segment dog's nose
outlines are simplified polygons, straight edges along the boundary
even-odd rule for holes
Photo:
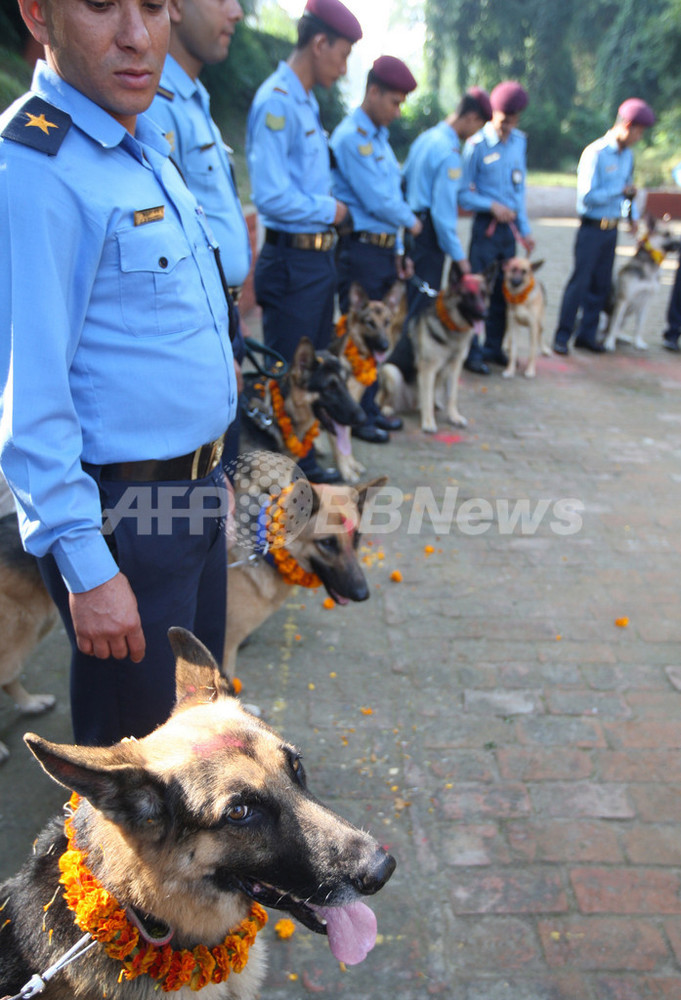
[[[379,891],[391,877],[396,867],[396,862],[394,858],[382,849],[379,849],[368,863],[365,870],[353,880],[356,888],[364,895],[370,895]]]

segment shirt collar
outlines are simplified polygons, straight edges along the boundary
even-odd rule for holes
[[[314,103],[316,100],[312,91],[308,93],[297,75],[287,62],[282,60],[279,64],[278,71],[285,79],[283,80],[289,93],[300,103]]]
[[[207,92],[204,86],[198,79],[194,80],[178,62],[169,53],[166,57],[163,71],[162,82],[164,86],[168,84],[168,89],[180,95],[183,99],[188,100],[197,92],[202,99]]]
[[[168,156],[170,147],[163,137],[161,130],[144,115],[137,115],[136,130],[134,137],[111,115],[63,79],[42,60],[38,60],[34,72],[31,90],[70,115],[74,125],[105,149],[123,145],[142,161],[143,157],[140,145],[148,145],[158,152]]]
[[[444,120],[440,123],[443,132],[447,135],[448,140],[451,141],[455,150],[459,151],[461,143],[458,134],[446,120]]]
[[[609,130],[604,137],[606,146],[612,151],[619,154],[623,153],[627,147],[620,148],[616,138],[613,130]]]
[[[355,122],[369,135],[376,137],[381,137],[389,131],[382,126],[377,126],[360,106],[355,111],[353,115]]]
[[[495,146],[501,142],[498,134],[491,121],[489,121],[483,126],[482,131],[486,141],[489,146]]]

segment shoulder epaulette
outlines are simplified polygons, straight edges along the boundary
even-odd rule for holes
[[[70,115],[50,104],[38,96],[33,96],[22,106],[8,123],[2,132],[2,137],[25,145],[48,155],[56,155],[72,123]]]
[[[367,136],[367,130],[362,127],[358,125],[357,128],[358,133],[359,133],[363,136]]]
[[[278,86],[273,88],[273,92],[279,93],[288,96],[288,92],[284,89]]]
[[[164,87],[159,85],[157,89],[157,94],[162,97],[170,101],[173,101],[175,96],[174,92]]]

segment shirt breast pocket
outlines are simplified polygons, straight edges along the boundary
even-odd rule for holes
[[[200,281],[194,280],[195,266],[188,241],[181,230],[168,221],[159,221],[120,231],[116,235],[119,251],[120,275],[120,300],[123,322],[134,335],[141,338],[176,333],[194,328],[197,303],[192,303],[192,290],[201,291]]]
[[[223,169],[217,147],[214,143],[212,146],[202,149],[193,149],[188,152],[185,160],[186,176],[193,192],[197,196],[197,200],[202,204],[211,201],[210,195],[214,194],[216,185],[220,183]]]

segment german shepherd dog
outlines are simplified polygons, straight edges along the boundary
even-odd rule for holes
[[[299,751],[242,708],[208,651],[187,631],[172,628],[170,638],[176,657],[177,704],[169,720],[144,739],[126,740],[111,747],[61,746],[29,733],[24,739],[48,775],[73,791],[70,819],[54,818],[35,842],[33,855],[17,875],[0,886],[0,993],[13,995],[73,947],[87,929],[97,940],[90,951],[49,979],[44,994],[46,1000],[156,999],[159,990],[177,989],[179,1000],[189,1000],[203,984],[209,1000],[252,1000],[258,995],[265,971],[265,945],[257,931],[267,918],[260,905],[286,911],[316,933],[327,934],[333,956],[349,965],[363,960],[376,941],[376,918],[360,898],[380,891],[392,874],[396,863],[372,838],[319,803],[308,790]]]
[[[260,393],[248,393],[243,410],[246,417],[243,438],[246,448],[267,446],[290,456],[294,461],[300,458],[293,441],[302,442],[316,421],[334,438],[337,426],[352,426],[365,420],[362,408],[349,392],[347,382],[349,368],[331,351],[316,351],[311,341],[303,336],[296,350],[288,372],[274,387],[265,380],[256,380],[256,385],[263,386]],[[282,428],[282,420],[277,418],[277,407],[272,392],[283,397],[283,423],[290,421],[290,434]],[[254,429],[255,434],[249,434],[249,429]]]
[[[406,331],[380,372],[381,388],[379,403],[386,413],[413,406],[415,382],[422,429],[426,433],[436,433],[435,408],[436,381],[444,390],[447,419],[453,425],[466,427],[467,421],[458,411],[458,385],[462,367],[468,352],[475,325],[485,318],[498,266],[496,261],[482,274],[463,274],[455,264],[451,266],[447,284],[425,308],[407,319]]]
[[[322,585],[330,597],[339,605],[367,600],[371,593],[357,557],[360,538],[359,525],[368,491],[386,484],[386,476],[355,488],[342,485],[317,485],[298,478],[290,490],[283,489],[279,497],[265,495],[257,504],[266,514],[275,507],[277,524],[294,526],[284,534],[282,549],[300,571],[295,577],[290,575],[288,560],[272,558],[278,553],[263,552],[264,545],[251,545],[251,538],[237,530],[236,545],[230,546],[226,636],[224,666],[229,675],[234,675],[238,646],[285,602],[292,583],[316,587]],[[254,476],[235,477],[235,505],[238,516]]]
[[[617,342],[632,343],[639,350],[646,350],[648,345],[643,336],[648,308],[660,285],[660,267],[667,253],[678,251],[680,243],[668,229],[659,229],[654,217],[648,216],[644,233],[637,241],[635,255],[619,271],[616,278],[614,296],[607,311],[611,315],[604,343],[606,350],[614,352]],[[633,337],[624,332],[624,323],[630,315],[635,325]]]
[[[397,280],[382,300],[371,300],[362,286],[357,282],[352,283],[349,290],[349,306],[347,315],[340,320],[337,327],[338,337],[330,349],[340,357],[344,357],[349,365],[348,389],[353,399],[359,404],[365,391],[377,377],[377,369],[385,359],[392,345],[393,327],[405,296],[405,283]],[[365,468],[352,453],[350,428],[337,426],[333,442],[335,463],[345,481],[349,483],[357,483]]]
[[[506,304],[506,327],[504,347],[508,356],[508,364],[502,374],[506,378],[513,377],[516,372],[520,342],[521,328],[527,328],[529,335],[529,352],[527,365],[524,372],[525,377],[533,379],[536,375],[536,360],[539,353],[549,356],[553,353],[543,341],[543,334],[546,304],[546,294],[543,285],[535,281],[534,276],[543,264],[543,260],[532,262],[526,258],[514,257],[503,263],[503,281],[502,290]]]
[[[19,679],[27,657],[58,621],[58,613],[43,583],[36,560],[22,549],[15,512],[11,512],[0,519],[0,623],[2,627],[2,647],[0,651],[0,686],[12,698],[24,714],[39,714],[54,706],[55,698],[50,694],[29,694]],[[0,740],[0,762],[9,756],[9,749]]]

